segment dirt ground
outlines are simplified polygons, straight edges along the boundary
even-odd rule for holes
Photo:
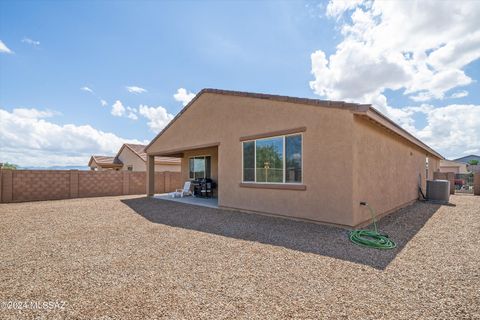
[[[232,211],[200,207],[141,197],[111,197],[8,204],[0,204],[0,319],[197,319],[283,319],[287,318],[346,319],[480,319],[480,196],[451,196],[451,205],[443,206],[419,202],[382,219],[378,226],[399,244],[395,250],[383,251],[358,247],[349,242],[347,230],[321,225]]]

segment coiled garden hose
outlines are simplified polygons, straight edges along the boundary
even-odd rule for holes
[[[369,209],[372,216],[373,226],[374,224],[374,230],[352,230],[349,237],[352,242],[358,245],[371,248],[380,249],[392,249],[396,247],[396,243],[389,239],[388,235],[378,233],[376,222],[375,212],[373,208],[365,202],[361,202],[360,204],[365,206]]]

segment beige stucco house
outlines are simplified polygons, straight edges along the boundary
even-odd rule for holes
[[[106,156],[99,156],[93,155],[90,159],[88,166],[93,170],[99,171],[108,170],[139,171],[146,172],[146,165],[147,157],[145,150],[146,145],[136,144],[123,144],[116,156],[112,157]],[[155,157],[155,172],[162,172],[167,171],[174,172],[180,172],[180,159],[168,157]]]
[[[467,164],[448,160],[440,160],[440,164],[439,171],[442,172],[452,172],[456,174],[468,174],[469,172],[467,169]]]
[[[442,156],[374,109],[370,105],[211,89],[203,89],[170,123],[147,147],[147,188],[149,196],[154,193],[154,156],[181,158],[181,173],[183,181],[196,178],[209,177],[216,181],[219,207],[236,209],[345,226],[357,226],[370,221],[370,213],[359,202],[366,201],[382,215],[409,204],[417,199],[419,182],[425,191],[426,178],[432,179],[433,171],[438,170]]]

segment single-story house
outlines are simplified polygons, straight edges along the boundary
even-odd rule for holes
[[[440,164],[439,171],[442,172],[452,172],[456,174],[468,174],[469,172],[467,169],[467,164],[459,162],[448,160],[440,160]]]
[[[361,104],[212,89],[204,89],[146,146],[147,160],[147,195],[154,195],[154,156],[181,158],[181,176],[184,181],[208,176],[217,183],[218,207],[229,208],[352,227],[367,223],[371,218],[369,211],[359,203],[365,201],[374,207],[378,215],[383,215],[418,200],[418,185],[425,191],[426,179],[433,179],[433,172],[438,170],[442,156],[369,105]]]
[[[145,150],[146,145],[136,144],[123,144],[116,156],[101,156],[93,155],[90,159],[88,166],[93,170],[99,171],[108,170],[139,171],[146,172],[146,163],[147,157]],[[180,159],[168,157],[155,157],[155,171],[160,172],[168,171],[173,172],[180,172]]]
[[[114,170],[118,171],[122,169],[123,165],[123,164],[120,160],[115,157],[111,156],[96,155],[92,155],[89,161],[88,166],[89,166],[91,170],[98,171],[110,170]]]

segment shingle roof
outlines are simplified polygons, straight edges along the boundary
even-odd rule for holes
[[[123,163],[116,157],[108,156],[96,155],[92,155],[91,159],[90,160],[89,165],[91,164],[92,160],[96,162],[98,165],[109,166],[115,166],[113,167],[119,166],[119,167],[123,166]]]
[[[138,144],[124,144],[125,147],[127,147],[140,157],[143,161],[147,162],[147,155],[145,151],[146,145]],[[179,158],[161,157],[157,157],[159,156],[155,157],[155,162],[160,163],[176,164],[180,164],[181,160]],[[123,148],[123,145],[119,152],[120,153]]]

